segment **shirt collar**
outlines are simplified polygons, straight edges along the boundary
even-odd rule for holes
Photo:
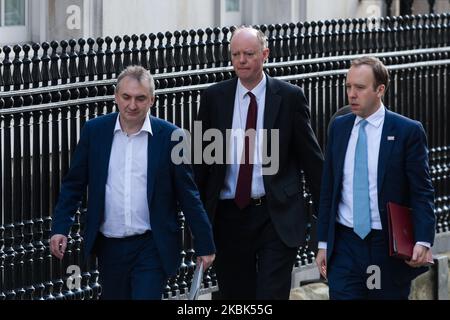
[[[266,82],[267,82],[265,73],[263,73],[263,77],[261,81],[251,90],[250,90],[257,98],[261,96],[266,88]],[[237,83],[238,93],[240,100],[244,99],[249,90],[243,86],[239,78],[238,81],[238,85]]]
[[[145,131],[152,135],[152,129],[151,125],[150,118],[149,116],[146,116],[142,127],[135,135],[137,135],[143,131]],[[125,133],[122,129],[120,123],[120,112],[117,118],[114,130],[114,133],[118,132],[116,131],[121,131]]]
[[[385,107],[383,103],[381,103],[381,105],[379,109],[374,113],[365,119],[370,124],[375,127],[378,128],[382,123],[384,119],[385,113]],[[355,122],[354,126],[355,126],[359,125],[362,120],[364,120],[364,118],[360,117],[361,116],[356,116]]]

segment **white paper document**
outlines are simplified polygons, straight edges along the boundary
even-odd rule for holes
[[[201,264],[197,264],[194,273],[189,293],[188,298],[188,300],[197,300],[200,290],[203,278],[203,263],[199,263]]]

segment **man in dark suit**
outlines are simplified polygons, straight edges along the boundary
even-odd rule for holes
[[[422,267],[432,260],[430,247],[433,243],[435,231],[434,194],[429,171],[426,135],[421,124],[386,109],[382,102],[382,98],[388,86],[388,71],[381,61],[372,57],[363,57],[354,61],[347,75],[346,85],[348,98],[352,113],[336,118],[331,125],[325,160],[321,191],[318,225],[319,250],[315,260],[322,275],[328,278],[331,299],[408,299],[411,279],[428,269]],[[412,208],[415,243],[412,259],[408,262],[389,256],[387,213],[387,202],[392,202]]]
[[[231,56],[236,78],[213,85],[203,92],[198,116],[204,133],[216,128],[229,143],[223,144],[223,150],[215,150],[226,156],[226,161],[207,162],[194,166],[195,177],[203,202],[213,224],[214,235],[217,248],[216,270],[221,299],[288,299],[291,286],[291,274],[298,248],[305,241],[305,230],[308,220],[303,201],[301,175],[301,169],[306,174],[307,182],[315,200],[318,200],[323,157],[310,123],[310,113],[303,91],[298,87],[270,77],[263,72],[263,64],[269,55],[265,35],[256,29],[240,27],[234,33],[231,40]],[[270,153],[271,161],[262,160],[261,154],[265,154],[268,149]],[[245,132],[246,136],[240,135],[235,132]],[[266,129],[267,135],[261,134]]]
[[[148,112],[154,101],[154,81],[149,72],[142,67],[130,66],[118,76],[115,97],[119,112],[99,117],[87,122],[82,129],[80,140],[73,157],[70,169],[62,184],[58,202],[54,211],[50,244],[52,253],[59,259],[63,257],[74,215],[86,187],[88,185],[88,204],[84,237],[86,257],[92,252],[97,255],[102,289],[102,299],[161,299],[164,286],[168,277],[175,274],[180,264],[180,237],[177,219],[178,204],[182,210],[194,236],[194,246],[197,256],[197,263],[203,262],[205,269],[213,262],[215,250],[210,222],[201,202],[191,169],[187,164],[175,165],[170,153],[174,145],[170,136],[177,128],[168,122],[149,116]]]
[[[346,105],[340,108],[333,114],[328,123],[327,133],[328,137],[330,133],[330,127],[331,129],[332,124],[337,117],[347,114],[351,112],[351,107],[350,105]]]

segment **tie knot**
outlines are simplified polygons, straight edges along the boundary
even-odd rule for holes
[[[250,98],[252,100],[256,98],[254,94],[250,91],[248,91],[247,94]]]
[[[360,124],[361,128],[365,128],[365,127],[368,123],[368,121],[364,119],[360,121]]]

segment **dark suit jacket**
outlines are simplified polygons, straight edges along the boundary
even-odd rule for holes
[[[389,201],[408,206],[412,208],[415,240],[433,244],[435,229],[434,200],[434,191],[431,181],[428,163],[428,153],[426,137],[423,127],[419,122],[407,118],[386,109],[385,117],[380,144],[377,181],[379,212],[385,239],[388,240],[388,229],[386,208]],[[342,182],[344,161],[348,143],[356,115],[348,114],[337,118],[331,125],[329,140],[327,145],[321,192],[318,226],[318,241],[327,242],[327,258],[330,259],[335,239],[335,225],[338,207],[341,197]],[[399,277],[409,281],[418,274],[422,272],[427,268],[412,269],[399,259],[391,258],[391,263],[393,270]]]
[[[302,185],[300,171],[304,170],[311,191],[315,201],[317,203],[320,190],[319,187],[323,161],[322,153],[310,124],[310,112],[303,91],[298,87],[282,81],[267,76],[267,81],[263,129],[279,129],[279,171],[273,175],[264,175],[264,184],[268,209],[275,228],[283,242],[290,247],[297,247],[305,241],[305,230],[308,217],[303,202]],[[210,128],[219,128],[225,138],[225,131],[232,128],[232,124],[237,78],[213,85],[204,91],[201,101],[198,120],[202,121],[203,131]],[[226,164],[195,165],[195,178],[207,211],[213,221],[219,197],[220,191],[224,184],[226,169]],[[270,134],[268,134],[268,150],[271,150]]]
[[[211,226],[199,197],[198,191],[195,185],[191,168],[187,165],[174,165],[171,159],[171,151],[176,142],[171,142],[171,133],[178,128],[163,120],[154,117],[150,117],[153,135],[148,134],[148,151],[147,194],[151,225],[154,239],[160,254],[165,271],[169,276],[174,274],[179,266],[181,257],[180,229],[177,221],[178,205],[181,207],[194,236],[194,246],[197,256],[214,254],[215,249],[212,238]],[[113,113],[86,122],[82,130],[80,139],[72,160],[70,169],[62,184],[60,195],[53,215],[52,234],[69,234],[73,219],[86,186],[88,184],[88,204],[84,237],[86,257],[92,252],[99,228],[104,218],[105,186],[107,178],[114,128],[118,113]]]
[[[351,112],[351,106],[349,105],[345,105],[336,111],[331,117],[328,123],[327,135],[329,136],[331,127],[332,124],[337,117],[347,114]]]

